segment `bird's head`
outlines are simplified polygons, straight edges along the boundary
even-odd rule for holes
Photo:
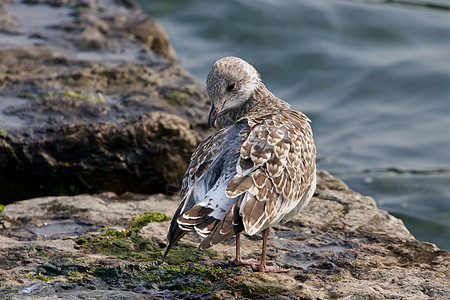
[[[236,57],[225,57],[215,62],[207,77],[207,91],[212,103],[208,121],[211,128],[218,116],[227,111],[240,108],[246,101],[252,97],[256,89],[261,83],[260,75],[255,68],[245,61]]]

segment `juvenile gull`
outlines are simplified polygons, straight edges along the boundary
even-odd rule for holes
[[[279,223],[288,221],[305,207],[313,195],[316,184],[316,151],[309,120],[304,114],[289,109],[289,104],[273,95],[262,82],[259,74],[253,66],[238,57],[225,57],[215,62],[207,77],[207,91],[212,103],[209,119],[210,128],[216,123],[218,130],[203,141],[192,155],[190,164],[183,180],[181,192],[181,202],[173,217],[167,237],[167,247],[164,257],[177,242],[189,231],[195,231],[204,238],[198,249],[206,249],[233,235],[236,235],[236,259],[232,262],[236,265],[251,265],[254,271],[273,272],[283,272],[287,270],[274,266],[266,266],[266,253],[269,228]],[[250,235],[262,233],[263,242],[261,263],[257,264],[255,260],[242,260],[240,256],[240,235],[243,231]]]

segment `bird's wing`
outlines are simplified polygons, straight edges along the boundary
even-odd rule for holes
[[[262,118],[259,124],[255,126],[242,145],[237,163],[237,173],[227,186],[226,193],[228,197],[236,197],[241,196],[242,200],[239,204],[239,210],[246,232],[252,235],[283,220],[289,213],[305,206],[312,196],[311,190],[315,189],[315,159],[316,151],[308,118],[301,113],[295,111],[287,110],[277,114]]]
[[[247,135],[239,150],[239,157],[235,165],[236,173],[230,181],[225,190],[227,196],[235,200],[225,217],[218,223],[200,245],[200,249],[204,249],[218,243],[224,239],[243,230],[252,235],[266,228],[279,222],[288,220],[305,206],[312,196],[315,186],[315,156],[316,152],[308,117],[298,112],[288,110],[275,115],[271,115],[255,120],[252,129]]]
[[[252,121],[254,127],[236,130],[231,134],[223,137],[223,148],[219,152],[221,158],[217,160],[215,166],[210,165],[198,174],[197,187],[200,182],[214,182],[214,184],[206,187],[203,199],[191,206],[181,205],[175,214],[178,219],[177,230],[184,233],[178,226],[186,230],[194,229],[205,237],[200,245],[200,249],[208,248],[228,237],[244,230],[251,235],[281,221],[286,221],[307,204],[311,197],[315,187],[315,159],[316,151],[308,118],[301,113],[288,110],[274,115],[267,116]],[[194,195],[191,189],[195,171],[203,168],[190,166],[188,182],[183,189],[185,195]],[[193,160],[204,161],[196,157],[203,155],[196,152],[193,156]],[[207,143],[212,143],[215,138],[211,138]],[[210,180],[216,175],[216,180]]]
[[[181,195],[182,202],[180,206],[183,212],[195,205],[197,203],[202,201],[204,196],[218,176],[217,172],[212,172],[223,155],[224,151],[224,144],[229,134],[229,128],[225,128],[218,131],[207,138],[199,145],[192,155],[190,163],[182,182]]]
[[[201,236],[207,236],[217,223],[222,220],[233,204],[235,200],[226,196],[225,191],[226,187],[231,179],[236,173],[235,165],[239,155],[239,148],[243,141],[240,136],[240,132],[249,126],[245,123],[239,123],[235,125],[221,129],[203,141],[198,147],[191,157],[191,162],[183,180],[181,195],[182,200],[172,220],[167,237],[167,253],[174,244],[188,231],[196,230]]]

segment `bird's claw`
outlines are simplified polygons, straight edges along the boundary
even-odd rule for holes
[[[230,262],[236,266],[249,266],[247,265],[254,267],[252,266],[257,265],[258,262],[254,259],[248,259],[244,260],[238,259],[234,259]]]
[[[253,271],[256,272],[275,273],[286,273],[290,271],[291,270],[283,268],[276,266],[267,266],[259,264],[254,264],[256,265],[251,265]]]

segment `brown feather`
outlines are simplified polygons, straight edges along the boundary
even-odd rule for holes
[[[242,174],[254,168],[254,164],[252,160],[248,158],[249,159],[245,159],[241,158],[239,161],[239,165],[240,171],[238,168],[238,173]]]
[[[181,218],[186,219],[197,219],[201,218],[206,215],[210,214],[213,210],[212,208],[196,205],[184,213],[183,214],[179,219]]]
[[[259,231],[260,229],[265,223],[267,219],[265,212],[265,208],[266,202],[257,201],[256,197],[252,197],[247,201],[243,211],[242,215],[244,226],[246,230],[249,234],[253,234]]]
[[[214,245],[219,243],[223,240],[229,237],[238,233],[242,232],[244,229],[241,216],[239,215],[239,211],[238,207],[235,203],[231,208],[227,214],[217,225],[208,236],[208,237],[203,240],[199,246],[200,251],[201,250],[209,248]]]
[[[240,195],[248,190],[252,187],[252,178],[248,176],[243,176],[239,174],[236,175],[236,176],[231,179],[226,189],[226,195],[231,198],[234,198]]]

